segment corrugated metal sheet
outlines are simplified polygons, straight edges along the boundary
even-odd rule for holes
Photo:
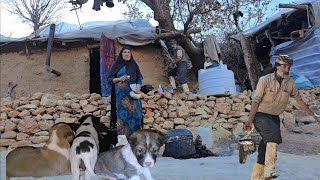
[[[293,71],[303,75],[310,80],[312,84],[316,86],[320,86],[320,27],[314,27],[308,31],[306,35],[302,38],[294,41],[286,42],[274,47],[271,51],[270,55],[271,57],[271,63],[274,64],[277,57],[282,54],[286,54],[294,59],[294,63],[291,69]]]

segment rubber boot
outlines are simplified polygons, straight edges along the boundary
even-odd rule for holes
[[[278,143],[268,142],[266,148],[265,160],[264,177],[265,180],[269,180],[275,178],[277,178],[279,176],[275,171],[276,159],[277,153],[277,149]]]
[[[173,76],[169,76],[169,80],[171,87],[172,85],[173,90],[176,90],[176,85],[175,78]]]
[[[182,84],[182,88],[184,93],[188,94],[189,92],[188,84],[186,83],[184,84]]]
[[[253,167],[251,176],[251,180],[258,180],[262,179],[264,172],[264,165],[257,163],[255,163],[254,167]]]

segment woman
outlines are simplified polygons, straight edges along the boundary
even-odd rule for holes
[[[142,128],[142,107],[140,99],[133,99],[130,95],[131,90],[136,94],[140,94],[140,90],[142,82],[142,75],[139,68],[137,64],[133,58],[131,51],[128,47],[123,47],[121,50],[117,59],[114,63],[110,71],[110,74],[108,78],[110,83],[112,84],[111,105],[111,118],[110,127],[114,129],[117,128],[118,134],[125,135],[128,137],[137,130]]]

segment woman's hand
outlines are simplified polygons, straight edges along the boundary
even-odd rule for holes
[[[140,94],[141,92],[141,85],[139,84],[136,85],[136,90],[134,91],[136,94]]]
[[[120,82],[124,82],[128,80],[129,78],[129,76],[128,75],[124,75],[118,79],[120,79]]]

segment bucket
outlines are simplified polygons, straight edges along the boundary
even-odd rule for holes
[[[234,73],[226,68],[228,67],[220,61],[220,65],[216,67],[208,69],[200,69],[198,72],[198,77],[200,94],[208,96],[209,95],[228,95],[235,94],[237,93],[235,84]]]

